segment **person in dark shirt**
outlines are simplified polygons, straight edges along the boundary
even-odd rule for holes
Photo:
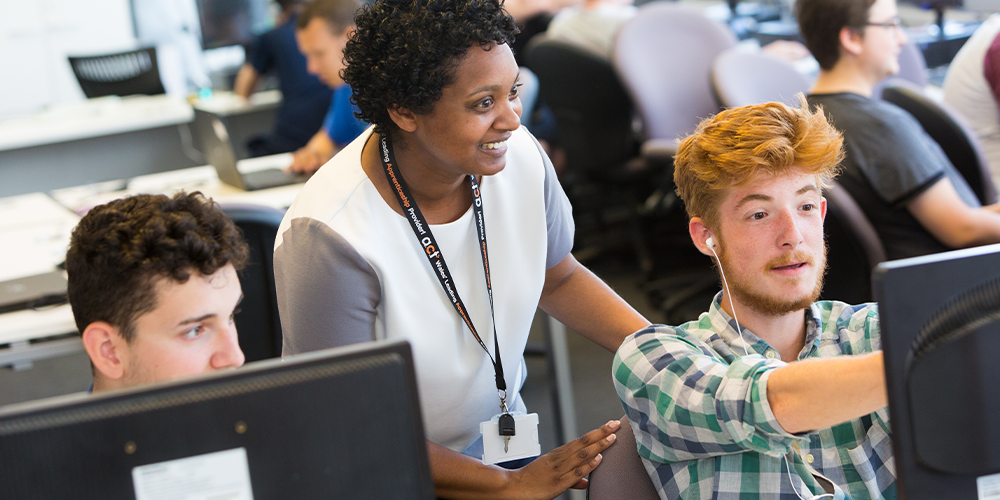
[[[821,72],[807,100],[813,107],[822,107],[834,126],[844,134],[846,154],[842,175],[837,179],[859,204],[878,232],[890,260],[991,243],[1000,243],[1000,205],[982,206],[967,183],[950,162],[939,145],[930,138],[915,119],[903,110],[887,102],[871,99],[873,88],[881,80],[899,71],[898,55],[906,40],[894,0],[799,0],[796,6],[798,20],[805,44],[820,64]]]
[[[332,96],[332,90],[321,82],[316,76],[307,72],[306,59],[299,51],[295,37],[295,25],[302,0],[277,0],[282,9],[276,24],[276,28],[258,37],[251,50],[249,59],[240,69],[234,85],[234,93],[249,99],[262,75],[273,72],[277,74],[282,97],[282,104],[278,111],[273,132],[252,137],[247,145],[251,156],[260,156],[294,151],[304,146],[321,127]]]

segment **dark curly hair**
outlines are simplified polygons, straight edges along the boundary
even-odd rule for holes
[[[503,8],[502,0],[380,0],[371,5],[366,5],[355,18],[356,30],[346,45],[345,54],[346,67],[342,73],[343,80],[352,87],[359,118],[375,126],[375,131],[380,134],[396,129],[387,109],[404,108],[420,114],[430,113],[441,94],[441,89],[454,81],[454,71],[470,47],[477,43],[487,51],[495,45],[511,43],[518,31],[513,18]]]
[[[134,320],[156,307],[155,283],[163,277],[184,284],[194,272],[207,277],[229,263],[239,270],[245,267],[249,259],[249,251],[241,230],[224,214],[216,203],[196,192],[191,194],[179,193],[171,198],[164,195],[139,195],[117,200],[95,208],[86,214],[73,231],[66,259],[69,301],[80,333],[92,322],[104,321],[119,329],[123,338],[129,343],[134,335]]]

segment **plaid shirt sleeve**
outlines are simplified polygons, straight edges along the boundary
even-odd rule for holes
[[[657,325],[638,332],[626,340],[617,352],[613,365],[613,376],[616,389],[630,420],[645,432],[637,433],[640,455],[654,461],[670,463],[752,451],[776,457],[786,454],[794,443],[808,443],[808,438],[787,433],[776,420],[767,401],[767,382],[771,372],[787,363],[755,354],[738,358],[731,363],[724,360],[702,341],[680,328]]]

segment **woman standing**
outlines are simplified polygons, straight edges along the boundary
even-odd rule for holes
[[[374,125],[310,179],[282,222],[275,251],[275,270],[286,355],[379,338],[406,338],[413,348],[432,470],[439,496],[458,498],[550,498],[575,485],[600,462],[599,453],[612,443],[617,421],[606,425],[519,468],[507,469],[482,464],[480,424],[497,414],[501,403],[514,412],[526,410],[518,392],[526,376],[522,353],[537,306],[610,351],[648,322],[570,254],[573,240],[572,211],[549,162],[519,120],[518,69],[508,45],[517,30],[497,0],[382,0],[358,12],[357,29],[346,48],[344,80],[353,87],[361,119]]]

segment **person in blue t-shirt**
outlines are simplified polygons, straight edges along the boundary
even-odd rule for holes
[[[282,102],[277,114],[273,131],[255,136],[249,140],[247,146],[251,156],[260,156],[294,151],[303,147],[323,125],[323,120],[333,92],[315,76],[308,73],[306,67],[306,59],[298,49],[295,38],[295,26],[303,0],[277,0],[282,9],[274,29],[259,36],[250,51],[248,60],[241,68],[235,80],[234,93],[248,99],[257,85],[261,75],[272,72],[277,74],[282,95]]]
[[[333,155],[363,132],[367,125],[355,117],[356,108],[349,102],[353,91],[341,80],[340,73],[344,66],[343,51],[349,37],[354,28],[354,14],[362,5],[359,0],[313,0],[302,11],[298,18],[295,34],[299,49],[306,59],[308,73],[316,75],[324,84],[335,89],[321,130],[313,136],[306,145],[293,154],[293,163],[287,168],[294,172],[312,173],[329,160]]]

